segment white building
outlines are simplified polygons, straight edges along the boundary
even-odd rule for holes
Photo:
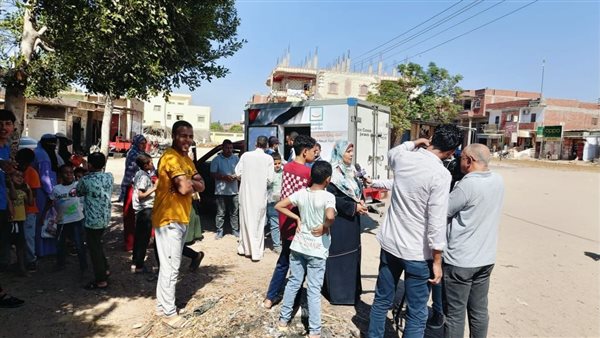
[[[209,138],[210,121],[211,107],[191,105],[192,99],[190,94],[180,94],[172,93],[167,103],[162,96],[155,96],[144,102],[144,117],[143,126],[146,128],[161,129],[165,130],[169,133],[174,123],[179,120],[185,120],[192,124],[194,128],[195,139],[200,140],[204,138]]]

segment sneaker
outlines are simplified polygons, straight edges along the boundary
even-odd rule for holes
[[[443,327],[445,320],[444,321],[444,316],[443,314],[439,312],[434,310],[432,315],[428,318],[427,322],[427,326],[432,329],[438,329],[442,327]]]
[[[224,236],[223,232],[217,232],[215,236],[215,240],[219,240],[223,238]]]
[[[282,250],[282,248],[280,247],[274,247],[273,250],[275,253],[280,254],[281,254]]]
[[[236,237],[237,238],[241,237],[240,236],[240,235],[239,231],[233,230],[232,233],[232,235]]]
[[[197,270],[201,263],[201,262],[205,255],[203,251],[200,251],[195,259],[194,258],[190,264],[189,269],[190,272],[193,272]]]
[[[22,306],[24,303],[24,301],[6,294],[2,295],[4,296],[0,296],[0,308],[14,308]]]

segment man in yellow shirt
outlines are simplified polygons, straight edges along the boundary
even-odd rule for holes
[[[160,267],[157,285],[157,314],[165,316],[164,322],[168,325],[175,328],[181,327],[185,321],[178,315],[175,300],[176,285],[191,209],[192,195],[195,191],[201,192],[206,188],[203,180],[196,170],[194,164],[187,154],[193,141],[193,128],[187,121],[179,120],[172,126],[172,147],[166,150],[159,160],[158,169],[158,179],[152,216],[152,223],[155,230],[155,236],[160,263]]]

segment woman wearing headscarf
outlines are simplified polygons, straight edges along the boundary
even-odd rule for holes
[[[66,135],[62,133],[58,133],[54,135],[57,137],[58,145],[58,155],[60,156],[64,163],[71,163],[71,159],[72,153],[69,151],[68,146],[72,145],[73,141],[66,136]]]
[[[147,140],[143,135],[139,134],[134,136],[130,149],[127,154],[125,166],[125,171],[121,185],[121,193],[119,200],[123,201],[124,244],[125,251],[129,251],[133,250],[135,230],[135,212],[132,205],[132,195],[133,191],[132,187],[133,179],[139,168],[135,161],[140,154],[146,154],[145,151]]]
[[[39,175],[41,186],[36,195],[36,204],[39,210],[37,217],[37,222],[39,226],[36,229],[36,252],[39,257],[56,253],[56,240],[53,238],[41,238],[41,227],[45,220],[46,205],[49,200],[49,196],[57,182],[57,178],[58,168],[64,164],[63,160],[57,155],[56,151],[57,139],[55,135],[49,134],[44,134],[41,138],[36,149],[34,151],[35,155],[35,159],[32,165],[37,171]]]
[[[327,190],[336,196],[336,208],[338,213],[334,222],[330,229],[331,239],[331,245],[329,249],[329,256],[326,263],[326,269],[322,293],[331,304],[340,305],[354,305],[358,301],[362,291],[360,266],[361,262],[360,215],[367,212],[362,195],[362,185],[356,177],[356,171],[353,165],[354,145],[345,140],[336,141],[332,154],[331,162],[333,170],[331,182]]]

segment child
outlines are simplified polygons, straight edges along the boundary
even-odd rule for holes
[[[57,260],[56,269],[61,270],[64,268],[66,255],[65,245],[66,237],[69,237],[75,245],[79,262],[80,270],[83,274],[87,269],[87,262],[84,244],[83,233],[83,212],[79,197],[77,195],[77,183],[75,180],[73,169],[70,164],[66,164],[59,167],[58,173],[62,183],[55,185],[49,197],[52,202],[57,213]]]
[[[298,191],[276,204],[275,209],[290,218],[295,219],[297,223],[297,231],[290,247],[290,263],[291,275],[286,286],[278,324],[280,328],[285,329],[291,319],[295,298],[302,285],[306,272],[307,285],[309,325],[309,337],[320,337],[321,329],[321,292],[330,243],[329,228],[333,222],[336,214],[335,203],[335,196],[326,190],[332,176],[332,167],[328,162],[320,161],[314,164],[311,171],[312,186]],[[298,207],[300,216],[295,213],[288,209],[289,205]]]
[[[274,161],[274,169],[275,173],[273,178],[273,182],[269,185],[268,190],[267,219],[267,225],[270,229],[271,237],[273,244],[273,251],[280,255],[281,251],[281,241],[279,227],[279,215],[275,209],[275,205],[280,199],[282,180],[282,176],[283,172],[281,155],[277,152],[273,152],[271,155]]]
[[[80,181],[82,177],[86,175],[87,174],[87,170],[85,168],[81,167],[75,167],[74,172],[75,179],[76,181]]]
[[[87,243],[96,279],[83,287],[88,290],[101,289],[106,289],[108,285],[107,279],[109,274],[108,263],[103,251],[101,238],[110,221],[111,211],[111,199],[113,183],[113,178],[112,174],[102,172],[106,162],[106,157],[101,153],[97,152],[89,155],[88,160],[89,174],[83,177],[77,184],[77,195],[85,197],[83,210],[85,219],[84,224]]]
[[[136,157],[136,165],[140,168],[135,175],[133,181],[133,191],[132,202],[135,213],[135,232],[133,253],[134,273],[140,273],[144,272],[144,261],[146,256],[146,252],[152,231],[152,224],[151,220],[154,201],[154,193],[156,189],[156,184],[153,184],[151,175],[154,171],[154,167],[151,156],[141,154]]]
[[[311,169],[304,164],[313,162],[315,153],[314,149],[316,142],[312,137],[304,135],[298,135],[293,142],[295,157],[292,161],[287,163],[283,168],[282,181],[281,198],[284,199],[293,193],[309,186],[311,173]],[[290,245],[296,231],[296,221],[292,218],[288,218],[285,214],[280,214],[279,219],[279,224],[282,246],[282,250],[271,279],[265,300],[263,302],[263,307],[269,309],[279,300],[280,294],[283,289],[286,278],[289,268]]]
[[[33,199],[31,204],[25,205],[26,219],[24,223],[24,232],[26,247],[26,257],[27,270],[32,272],[36,271],[37,261],[35,253],[35,236],[37,217],[39,210],[36,203],[36,196],[37,190],[41,188],[41,184],[39,176],[36,170],[31,165],[35,158],[35,154],[33,150],[27,148],[23,148],[16,153],[15,159],[18,164],[19,169],[23,172],[25,185],[26,183],[31,190]]]
[[[25,246],[24,223],[26,219],[26,215],[25,204],[29,205],[33,199],[31,189],[24,183],[23,172],[16,170],[14,170],[11,175],[11,181],[8,185],[11,193],[12,207],[12,222],[13,226],[12,233],[12,241],[16,247],[17,264],[19,273],[22,276],[29,276],[25,267]]]

